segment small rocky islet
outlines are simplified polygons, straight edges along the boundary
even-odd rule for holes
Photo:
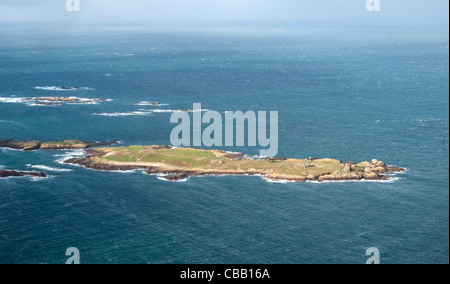
[[[74,97],[31,97],[27,98],[24,98],[25,101],[33,102],[34,104],[39,105],[58,105],[62,103],[75,103],[92,104],[107,101],[104,99],[90,99]]]
[[[0,148],[7,148],[24,151],[45,150],[75,150],[79,149],[86,150],[86,157],[67,159],[65,163],[78,165],[91,169],[103,171],[120,171],[143,170],[150,175],[160,174],[168,181],[176,181],[185,180],[190,177],[210,175],[253,176],[259,175],[270,181],[289,181],[294,182],[315,181],[319,182],[332,181],[357,181],[364,180],[381,181],[390,179],[392,174],[405,171],[404,168],[388,166],[383,162],[375,159],[370,162],[366,161],[360,163],[344,162],[334,159],[292,159],[280,157],[264,158],[249,157],[240,153],[233,153],[217,150],[207,150],[187,148],[175,148],[157,145],[149,146],[103,147],[118,144],[116,140],[105,142],[87,142],[79,140],[68,140],[47,142],[35,141],[18,141],[10,139],[0,141]],[[30,175],[30,173],[8,171],[4,171],[3,175]]]
[[[22,177],[29,176],[31,177],[44,178],[48,176],[44,173],[40,172],[26,172],[11,170],[0,170],[0,178],[18,177]]]
[[[217,175],[254,176],[259,175],[271,181],[289,181],[294,182],[315,181],[319,182],[330,181],[355,181],[366,180],[379,181],[388,180],[393,173],[406,171],[402,168],[388,166],[383,162],[375,159],[370,162],[365,161],[360,163],[344,162],[334,159],[314,159],[308,160],[281,158],[277,157],[264,159],[245,156],[244,154],[232,153],[216,150],[206,150],[186,148],[173,148],[169,146],[157,146],[150,146],[113,147],[89,149],[86,157],[68,159],[66,163],[79,165],[91,169],[105,171],[119,171],[142,170],[151,175],[157,174],[164,175],[165,180],[174,181],[184,180],[193,176]]]
[[[75,150],[93,148],[91,147],[107,146],[117,144],[118,141],[114,140],[106,142],[87,142],[79,140],[72,140],[52,141],[48,142],[36,141],[18,141],[11,139],[5,140],[0,140],[0,148],[7,148],[17,150],[27,151],[44,150]]]

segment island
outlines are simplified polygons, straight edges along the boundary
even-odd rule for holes
[[[392,173],[405,171],[405,169],[397,167],[389,167],[383,162],[375,159],[370,162],[365,161],[357,164],[352,162],[344,162],[334,159],[305,159],[271,158],[264,159],[253,157],[249,157],[239,153],[230,153],[218,150],[206,150],[187,148],[173,148],[169,146],[132,146],[128,147],[109,147],[90,149],[86,151],[87,157],[67,159],[64,163],[79,165],[91,169],[105,171],[120,171],[143,170],[150,175],[160,175],[168,181],[181,181],[193,176],[218,175],[228,175],[239,176],[243,175],[254,176],[259,175],[270,181],[289,181],[294,182],[315,181],[319,182],[330,181],[355,181],[366,180],[381,181],[389,179]]]
[[[24,172],[12,170],[0,170],[0,178],[17,177],[31,176],[32,177],[44,178],[48,176],[44,173],[40,172]]]
[[[94,104],[100,102],[107,101],[104,99],[92,99],[73,97],[31,97],[29,98],[24,98],[24,101],[28,101],[38,105],[58,105],[61,103],[75,103],[90,104]]]
[[[5,140],[0,140],[0,148],[7,148],[17,150],[27,151],[42,150],[73,150],[86,149],[94,147],[104,146],[108,146],[119,143],[115,140],[105,142],[87,142],[79,140],[73,140],[53,141],[49,142],[35,141],[18,141],[11,139]]]

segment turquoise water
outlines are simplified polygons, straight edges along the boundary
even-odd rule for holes
[[[210,177],[192,178],[183,183],[169,183],[141,173],[98,172],[58,163],[71,152],[43,151],[27,153],[0,149],[0,167],[19,170],[42,170],[51,176],[44,179],[21,178],[0,180],[0,263],[66,263],[66,248],[76,247],[81,251],[81,263],[366,263],[366,248],[379,247],[382,263],[449,263],[449,74],[448,27],[395,27],[305,26],[271,29],[261,27],[245,28],[153,29],[80,28],[62,32],[43,28],[21,28],[0,26],[0,139],[35,140],[79,139],[90,141],[120,140],[123,145],[170,144],[170,110],[188,109],[198,101],[204,108],[218,111],[253,110],[279,111],[279,156],[302,158],[327,157],[358,162],[375,158],[409,170],[390,182],[328,183],[269,183],[258,177]],[[66,104],[58,106],[32,106],[21,97],[71,96],[108,99],[98,104]],[[35,88],[46,86],[79,86],[87,89],[75,91],[54,91]],[[256,155],[260,148],[225,148]],[[162,106],[147,106],[143,101],[161,101]]]

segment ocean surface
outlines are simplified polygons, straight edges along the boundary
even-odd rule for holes
[[[0,149],[0,168],[46,172],[49,178],[12,178],[0,180],[0,263],[66,263],[66,248],[77,247],[84,263],[366,263],[366,248],[379,248],[382,263],[449,263],[449,49],[448,26],[399,26],[311,25],[285,27],[201,27],[197,28],[69,27],[59,31],[55,28],[0,26],[0,139],[43,140],[79,139],[89,141],[120,140],[122,145],[170,144],[170,133],[174,126],[169,120],[172,110],[192,109],[193,103],[202,103],[202,108],[219,111],[279,111],[279,156],[296,158],[325,157],[357,162],[375,158],[408,170],[388,182],[301,183],[270,183],[259,177],[196,177],[180,183],[166,182],[139,172],[100,172],[60,163],[64,158],[84,154],[80,151],[37,151],[29,153]],[[30,103],[25,97],[72,96],[106,101],[44,106]],[[258,155],[259,147],[229,147],[222,149]],[[81,88],[76,90],[58,90],[61,86]],[[161,106],[149,105],[157,100]]]

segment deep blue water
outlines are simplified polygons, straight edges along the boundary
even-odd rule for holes
[[[409,170],[390,183],[363,182],[355,183],[269,183],[258,177],[212,177],[192,178],[183,183],[165,182],[139,172],[129,173],[97,172],[56,162],[66,152],[42,151],[28,153],[0,149],[0,165],[6,169],[37,170],[26,165],[53,167],[70,171],[44,171],[52,177],[38,180],[27,178],[0,180],[0,263],[65,263],[67,247],[76,247],[81,251],[81,263],[366,263],[365,250],[370,247],[379,247],[382,263],[449,263],[449,72],[448,27],[374,27],[304,26],[285,28],[113,29],[85,28],[61,31],[0,26],[0,139],[35,140],[79,139],[88,141],[118,139],[125,145],[170,144],[170,113],[156,113],[148,110],[189,109],[195,101],[203,104],[203,108],[220,111],[234,110],[279,111],[280,156],[302,158],[327,157],[356,162],[376,158],[390,164],[405,167]],[[91,105],[30,106],[20,101],[21,97],[76,96],[82,98],[101,98],[113,100]],[[79,86],[91,89],[76,91],[53,91],[34,89],[43,86]],[[255,155],[260,148],[226,148]],[[159,101],[166,106],[137,106],[141,101]]]

